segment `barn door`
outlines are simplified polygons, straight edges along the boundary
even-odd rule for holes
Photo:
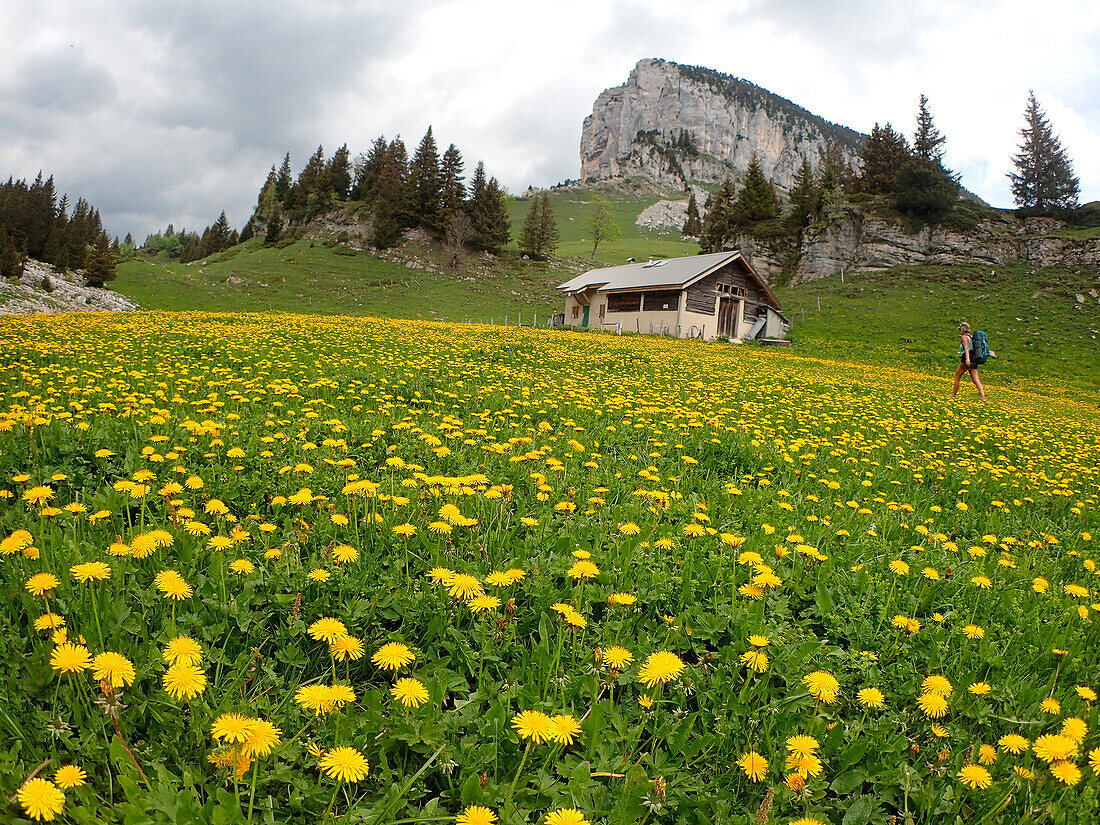
[[[720,297],[719,301],[718,324],[718,335],[728,337],[734,337],[735,315],[734,309],[735,303],[731,298]]]

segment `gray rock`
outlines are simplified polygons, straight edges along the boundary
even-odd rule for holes
[[[740,177],[754,156],[758,157],[766,174],[780,189],[790,189],[804,156],[816,167],[827,142],[823,129],[830,128],[843,139],[836,141],[849,164],[858,166],[862,134],[828,124],[790,102],[746,82],[705,70],[695,70],[662,60],[640,60],[624,85],[601,92],[583,125],[580,150],[582,185],[610,179],[641,177],[663,190],[684,191],[687,181],[720,182],[727,176]],[[699,154],[670,150],[671,141],[683,131],[692,136]],[[639,133],[651,133],[651,137],[639,139]]]
[[[80,273],[58,273],[51,265],[28,259],[21,278],[14,282],[0,278],[0,314],[56,313],[90,311],[101,312],[132,311],[140,309],[139,305],[122,295],[108,289],[85,286]],[[48,280],[49,290],[43,287]]]

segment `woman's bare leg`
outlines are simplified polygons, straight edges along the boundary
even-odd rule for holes
[[[965,371],[964,367],[961,363],[956,371],[954,378],[954,384],[952,394],[952,398],[956,397],[959,387],[961,378]]]
[[[978,372],[975,368],[970,371],[970,376],[979,393],[980,399],[984,402],[986,399],[983,386],[979,378]]]

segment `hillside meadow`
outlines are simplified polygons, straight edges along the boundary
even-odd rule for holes
[[[980,406],[971,387],[952,403],[946,376],[777,351],[661,339],[347,317],[156,313],[10,318],[0,335],[0,622],[5,636],[0,777],[5,819],[74,822],[655,823],[1084,822],[1095,816],[1100,767],[1097,557],[1098,408],[1050,383],[1041,395],[999,388]]]

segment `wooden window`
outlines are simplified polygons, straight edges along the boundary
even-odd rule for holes
[[[621,293],[608,293],[607,312],[635,312],[641,310],[642,293],[638,292],[623,292]]]
[[[579,306],[575,304],[572,308],[572,318],[577,319],[579,316]]]
[[[644,298],[642,310],[647,311],[676,311],[679,307],[679,302],[680,292],[677,290],[664,290],[643,293]]]
[[[602,319],[605,317],[606,305],[607,304],[602,304],[599,309],[599,318]]]

